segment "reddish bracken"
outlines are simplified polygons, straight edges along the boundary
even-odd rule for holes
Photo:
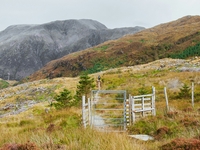
[[[155,136],[153,137],[157,140],[161,140],[165,135],[169,133],[169,131],[170,131],[168,127],[162,127],[158,129]]]
[[[40,150],[35,144],[28,141],[27,143],[23,144],[14,144],[16,143],[11,144],[7,144],[3,145],[4,146],[0,148],[0,150]]]
[[[192,112],[193,110],[193,108],[192,107],[188,107],[182,110],[185,112]]]
[[[55,124],[51,124],[47,127],[46,132],[50,133],[54,131],[55,129]]]
[[[192,138],[194,139],[186,139],[182,138],[178,138],[174,140],[169,143],[166,144],[161,147],[162,150],[199,150],[200,148],[200,140],[196,139]]]
[[[167,117],[171,118],[175,118],[178,114],[178,112],[174,111],[169,111],[168,113],[167,111],[167,115],[166,113]]]
[[[196,126],[199,126],[200,125],[199,120],[196,119],[191,117],[186,117],[182,119],[181,118],[180,123],[182,123],[185,127],[194,126],[192,127]]]

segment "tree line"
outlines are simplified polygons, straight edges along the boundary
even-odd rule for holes
[[[176,59],[176,58],[179,59],[185,59],[189,57],[196,56],[200,56],[200,43],[196,44],[195,46],[191,46],[182,51],[178,53],[173,54],[172,53],[170,57]]]

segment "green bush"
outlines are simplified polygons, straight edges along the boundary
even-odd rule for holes
[[[53,103],[53,104],[56,108],[57,109],[64,108],[68,107],[72,105],[72,99],[71,92],[69,90],[65,89],[61,92],[59,92],[61,93],[55,96],[56,103]]]
[[[74,96],[75,100],[74,105],[80,105],[81,99],[82,101],[82,97],[84,94],[87,101],[87,97],[88,99],[91,91],[95,86],[94,82],[94,78],[89,77],[88,74],[84,74],[80,76],[80,80],[78,85],[77,86],[76,95]]]
[[[180,92],[178,93],[178,97],[176,98],[187,98],[191,97],[190,89],[188,85],[186,84],[185,83],[182,87],[181,89],[180,87]]]

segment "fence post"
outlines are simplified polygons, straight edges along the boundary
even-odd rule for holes
[[[166,103],[166,107],[167,113],[169,111],[168,100],[167,91],[165,86],[164,88],[164,92]]]
[[[124,130],[126,130],[127,122],[126,114],[127,110],[126,105],[126,94],[124,94],[124,99],[123,97],[124,101],[123,104],[124,102],[124,116],[123,114],[124,119],[123,124],[124,122]]]
[[[126,99],[126,126],[129,126],[130,124],[130,106],[129,99]]]
[[[91,111],[90,98],[88,98],[88,123],[91,127]]]
[[[132,125],[132,108],[131,95],[129,93],[129,124]]]
[[[145,110],[144,105],[144,95],[142,98],[142,111],[143,109],[142,113],[142,117],[144,117],[144,108]]]
[[[194,107],[194,82],[192,82],[192,107]]]
[[[86,122],[85,109],[85,96],[82,96],[82,119],[84,128],[86,128]]]
[[[152,95],[153,93],[152,98],[152,108],[154,108],[152,111],[152,115],[156,116],[154,115],[156,115],[155,102],[155,88],[156,87],[152,86]]]
[[[132,109],[131,107],[132,117],[132,122],[135,122],[135,112],[133,112],[133,111],[135,107],[134,104],[135,106],[134,102],[134,98],[135,97],[131,96],[131,103]]]

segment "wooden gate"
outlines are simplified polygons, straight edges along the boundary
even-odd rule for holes
[[[130,104],[131,118],[131,123],[133,124],[136,120],[136,119],[147,116],[152,115],[156,116],[155,101],[155,87],[153,87],[152,90],[152,94],[141,95],[137,96],[131,96],[130,94],[129,99]]]

